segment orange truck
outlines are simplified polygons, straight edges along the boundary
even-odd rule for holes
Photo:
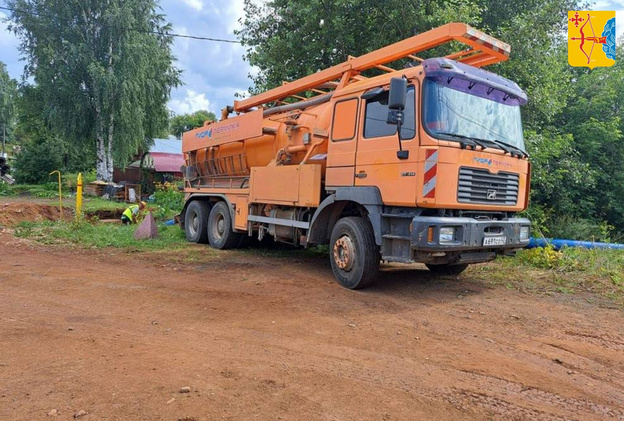
[[[424,263],[433,273],[460,274],[469,264],[490,261],[500,254],[511,255],[528,244],[530,221],[517,216],[529,203],[530,166],[523,139],[520,108],[527,100],[526,94],[513,82],[480,68],[509,59],[510,46],[462,23],[450,23],[302,78],[225,107],[221,120],[183,134],[185,205],[179,220],[188,240],[223,249],[239,247],[245,238],[271,236],[277,241],[303,246],[328,244],[332,270],[340,285],[357,290],[373,283],[381,262]],[[459,51],[438,58],[421,58],[423,51],[464,44]]]

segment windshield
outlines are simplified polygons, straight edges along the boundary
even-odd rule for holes
[[[525,151],[521,122],[520,107],[516,105],[509,105],[486,98],[474,95],[453,89],[430,79],[426,79],[424,86],[424,123],[429,133],[435,137],[450,140],[457,140],[461,138],[467,138],[488,141],[497,141],[502,142]],[[452,136],[457,135],[457,139]]]

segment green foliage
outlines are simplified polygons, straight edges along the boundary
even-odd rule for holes
[[[158,206],[155,214],[156,219],[166,219],[179,214],[182,210],[184,203],[184,194],[175,183],[165,182],[165,183],[156,183],[156,191],[154,192],[155,204]]]
[[[16,136],[20,141],[21,150],[16,156],[14,175],[20,183],[36,183],[49,181],[49,172],[54,170],[76,172],[89,170],[93,165],[96,156],[88,144],[80,143],[73,143],[58,135],[55,130],[46,123],[43,91],[39,87],[23,86],[20,90],[16,103],[19,116],[16,128]]]
[[[492,66],[489,70],[509,78],[517,83],[528,93],[529,103],[523,109],[523,119],[526,127],[538,131],[552,123],[554,119],[566,106],[570,92],[569,88],[571,77],[567,60],[567,41],[565,37],[567,29],[567,15],[569,10],[579,10],[581,1],[575,0],[519,0],[511,2],[502,2],[498,0],[478,0],[484,11],[478,26],[491,35],[511,45],[511,56],[509,61]]]
[[[451,21],[461,21],[475,25],[482,10],[477,1],[467,0],[418,2],[363,0],[339,0],[333,1],[313,0],[306,2],[290,0],[275,0],[268,2],[257,2],[253,0],[245,0],[245,17],[242,21],[243,29],[236,33],[248,48],[246,58],[250,64],[259,68],[258,74],[252,78],[255,85],[251,90],[257,92],[280,85],[285,81],[296,79],[347,60],[348,55],[360,55]]]
[[[33,184],[46,182],[50,180],[49,173],[62,167],[62,146],[53,139],[45,138],[38,142],[35,140],[27,141],[23,146],[21,152],[16,155],[14,176],[19,183]]]
[[[586,192],[596,189],[596,169],[582,160],[580,152],[576,149],[574,137],[569,134],[563,135],[553,131],[544,130],[539,134],[532,130],[527,130],[525,134],[527,149],[531,156],[532,170],[532,182],[531,199],[535,202],[546,205],[551,209],[556,209],[557,213],[568,214],[591,215],[594,204]]]
[[[7,139],[11,140],[13,133],[13,128],[15,120],[15,103],[17,96],[17,83],[15,80],[11,79],[6,69],[6,65],[2,62],[0,62],[0,136],[3,136],[3,129],[6,129]]]
[[[595,219],[585,218],[569,215],[563,215],[557,214],[552,216],[549,222],[549,237],[576,240],[585,240],[603,242],[620,241],[621,237],[614,233],[614,227],[610,225],[605,221],[596,221]]]
[[[0,197],[4,197],[13,195],[13,193],[10,185],[4,182],[0,182]]]
[[[95,247],[100,248],[109,247],[125,249],[129,251],[170,250],[188,246],[184,233],[179,227],[158,225],[159,234],[157,238],[149,240],[135,240],[133,236],[136,226],[130,226],[81,222],[52,222],[20,223],[16,229],[15,235],[24,238],[31,238],[46,244],[75,244],[87,248]]]
[[[146,149],[151,139],[163,133],[168,124],[168,112],[166,106],[171,87],[179,84],[179,71],[173,67],[172,37],[165,35],[172,28],[159,13],[157,0],[112,0],[105,2],[38,0],[8,0],[7,5],[14,9],[9,27],[21,40],[20,49],[27,61],[27,76],[34,77],[43,99],[45,120],[71,145],[88,145],[94,156],[99,179],[111,180],[114,161],[123,166],[138,149]]]
[[[202,127],[206,121],[216,121],[216,116],[211,112],[205,110],[201,110],[191,114],[178,115],[171,118],[169,124],[169,133],[181,139],[183,133],[199,127]]]
[[[545,247],[543,248],[536,248],[528,250],[525,250],[518,254],[517,259],[521,263],[538,268],[547,269],[551,269],[560,267],[563,255],[561,252],[557,251],[551,247]]]
[[[83,212],[89,214],[93,214],[99,211],[121,211],[125,210],[128,206],[128,204],[122,202],[118,202],[98,197],[85,197],[83,200]]]
[[[538,248],[520,251],[515,259],[506,259],[506,263],[510,265],[547,269],[554,269],[560,272],[576,272],[592,276],[607,276],[611,279],[618,279],[613,274],[624,275],[624,251],[618,250],[602,249],[564,248],[558,251],[549,246],[545,248]]]
[[[58,190],[58,182],[49,182],[38,184],[16,184],[8,187],[7,191],[7,195],[16,196],[28,196],[38,198],[58,198],[59,191]],[[63,189],[63,194],[67,193],[67,189]]]
[[[73,191],[75,191],[77,186],[78,173],[63,173],[62,176],[62,183]],[[97,178],[95,170],[88,171],[82,172],[82,176],[83,188],[91,182],[96,181]]]

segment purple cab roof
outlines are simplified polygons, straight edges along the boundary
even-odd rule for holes
[[[493,100],[500,103],[511,105],[525,105],[528,99],[524,91],[514,82],[488,71],[445,58],[433,58],[424,60],[422,64],[427,77],[435,80],[436,82],[457,90]]]

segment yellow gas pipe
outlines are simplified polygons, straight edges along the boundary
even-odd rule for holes
[[[82,175],[80,172],[78,175],[77,181],[76,204],[76,211],[75,218],[78,222],[82,217],[82,202],[83,184]]]

